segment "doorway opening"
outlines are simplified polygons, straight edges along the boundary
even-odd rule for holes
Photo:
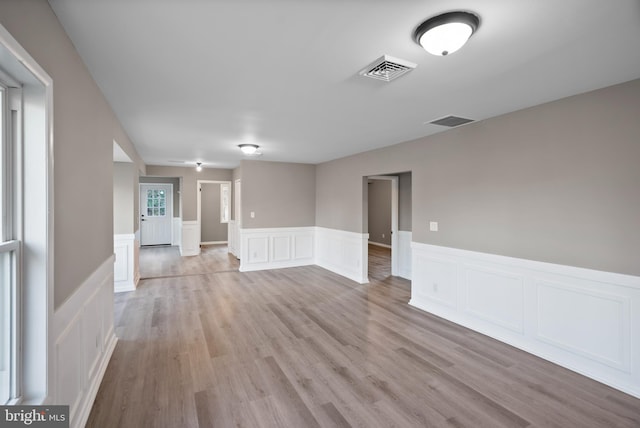
[[[365,177],[364,219],[365,229],[369,236],[367,257],[368,275],[371,280],[384,280],[391,276],[397,276],[410,279],[410,269],[411,257],[410,253],[411,231],[411,172],[398,173]]]
[[[389,276],[397,274],[397,244],[398,216],[398,176],[369,176],[367,180],[367,231],[369,235],[368,250],[368,274],[371,279],[383,280]]]
[[[231,217],[231,182],[227,181],[201,180],[197,180],[197,221],[200,227],[200,246],[223,245],[228,246],[229,224]]]

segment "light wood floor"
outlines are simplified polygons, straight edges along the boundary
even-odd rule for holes
[[[237,261],[227,256],[225,247],[209,247],[200,257],[181,258],[175,248],[142,249],[141,254],[142,280],[136,292],[116,294],[116,330],[119,341],[109,365],[88,422],[89,427],[441,427],[640,427],[640,401],[603,385],[464,328],[408,306],[410,282],[385,275],[381,255],[375,254],[370,284],[360,285],[317,267],[307,267],[247,273],[237,273]]]

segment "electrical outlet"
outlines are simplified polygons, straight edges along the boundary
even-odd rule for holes
[[[250,216],[251,218],[255,218],[255,212],[251,211],[253,212],[250,212]]]
[[[383,232],[382,237],[383,238],[385,238],[385,234]]]
[[[438,222],[432,221],[430,221],[429,224],[429,230],[433,232],[437,232],[438,230]]]

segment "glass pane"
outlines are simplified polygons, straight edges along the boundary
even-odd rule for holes
[[[160,196],[164,196],[164,190],[160,190],[159,193]]]
[[[154,216],[158,216],[159,214],[159,210],[158,208],[154,208],[153,214]]]
[[[151,190],[147,190],[147,197],[148,199],[153,198],[153,191]]]
[[[158,207],[158,205],[159,201],[156,199],[154,199],[153,202],[153,207]]]
[[[147,216],[152,216],[153,214],[153,209],[151,208],[147,208]]]
[[[147,206],[149,207],[153,206],[153,199],[147,199]]]
[[[165,216],[165,208],[160,208],[159,211],[160,212],[160,216]]]

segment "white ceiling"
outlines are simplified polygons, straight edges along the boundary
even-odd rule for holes
[[[171,161],[204,162],[208,167],[236,167],[242,156],[236,145],[249,142],[261,145],[262,160],[317,163],[447,130],[424,122],[451,114],[480,120],[534,105],[640,77],[640,2],[636,0],[304,0],[49,0],[53,8],[90,71],[113,108],[146,164],[177,165]],[[412,32],[424,19],[450,10],[470,10],[481,16],[480,28],[465,47],[448,57],[432,57],[412,41]],[[415,70],[390,83],[362,78],[357,72],[384,53],[419,64]]]

